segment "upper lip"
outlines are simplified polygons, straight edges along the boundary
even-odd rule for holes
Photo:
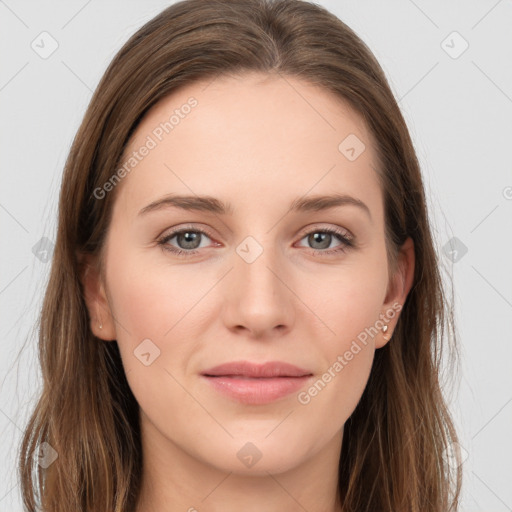
[[[309,371],[291,364],[285,362],[273,361],[262,363],[254,363],[247,361],[233,361],[216,366],[202,372],[202,375],[209,376],[239,376],[257,378],[286,377],[299,377],[313,375]]]

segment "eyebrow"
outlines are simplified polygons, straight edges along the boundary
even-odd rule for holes
[[[151,212],[171,207],[179,208],[188,211],[204,211],[222,215],[233,215],[234,209],[230,203],[225,203],[211,196],[183,195],[176,195],[170,194],[153,202],[141,209],[138,215],[144,215]],[[299,198],[295,199],[290,205],[289,210],[293,212],[297,212],[324,211],[332,208],[349,205],[357,207],[364,211],[371,220],[372,218],[371,213],[367,205],[359,199],[353,197],[345,194],[332,194],[328,195],[318,195]]]

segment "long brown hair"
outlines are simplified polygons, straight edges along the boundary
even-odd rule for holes
[[[128,142],[145,113],[166,95],[191,82],[212,79],[226,73],[252,71],[296,77],[332,92],[357,110],[374,136],[379,161],[377,170],[384,195],[387,249],[390,267],[394,269],[398,248],[410,236],[415,244],[415,269],[413,285],[405,303],[391,341],[376,352],[368,384],[357,407],[345,425],[339,468],[339,489],[344,512],[443,512],[457,510],[462,478],[461,464],[453,465],[445,454],[458,439],[441,389],[442,347],[456,348],[452,308],[448,304],[433,243],[419,165],[406,124],[380,65],[362,40],[338,18],[321,6],[299,0],[184,0],[170,6],[138,30],[115,56],[97,87],[73,143],[65,167],[60,195],[58,231],[49,280],[39,321],[39,354],[43,380],[42,392],[22,439],[19,467],[24,505],[31,511],[38,505],[44,512],[133,512],[140,488],[142,456],[137,403],[126,380],[116,342],[103,342],[91,333],[81,278],[80,254],[93,255],[101,266],[101,254],[116,194],[115,189],[99,201],[93,193],[114,175]],[[45,469],[35,462],[33,455],[45,441],[59,457]],[[455,360],[456,351],[451,349],[449,362]]]

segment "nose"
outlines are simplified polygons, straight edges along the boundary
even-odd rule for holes
[[[242,242],[237,248],[233,255],[233,268],[227,277],[223,315],[223,320],[228,329],[233,331],[244,332],[254,338],[262,339],[280,336],[291,329],[295,319],[295,303],[296,299],[292,291],[293,287],[291,274],[282,255],[271,245],[261,243],[250,237],[246,243]]]

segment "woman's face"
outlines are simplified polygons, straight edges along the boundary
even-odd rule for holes
[[[377,180],[375,144],[360,117],[332,94],[294,78],[248,74],[189,85],[158,103],[141,122],[124,155],[125,172],[119,172],[120,183],[97,190],[98,198],[118,187],[106,244],[103,286],[96,298],[93,330],[98,337],[117,340],[129,384],[140,405],[144,440],[163,453],[179,453],[225,471],[256,474],[274,473],[293,468],[324,452],[338,458],[344,424],[356,406],[367,383],[375,350],[387,343],[380,328],[387,323],[391,334],[411,283],[412,266],[402,275],[389,276],[384,234],[383,195]],[[295,371],[280,365],[258,367],[271,361],[296,366]],[[214,371],[216,366],[232,363],[250,363]],[[411,265],[412,250],[409,244],[408,256]]]

